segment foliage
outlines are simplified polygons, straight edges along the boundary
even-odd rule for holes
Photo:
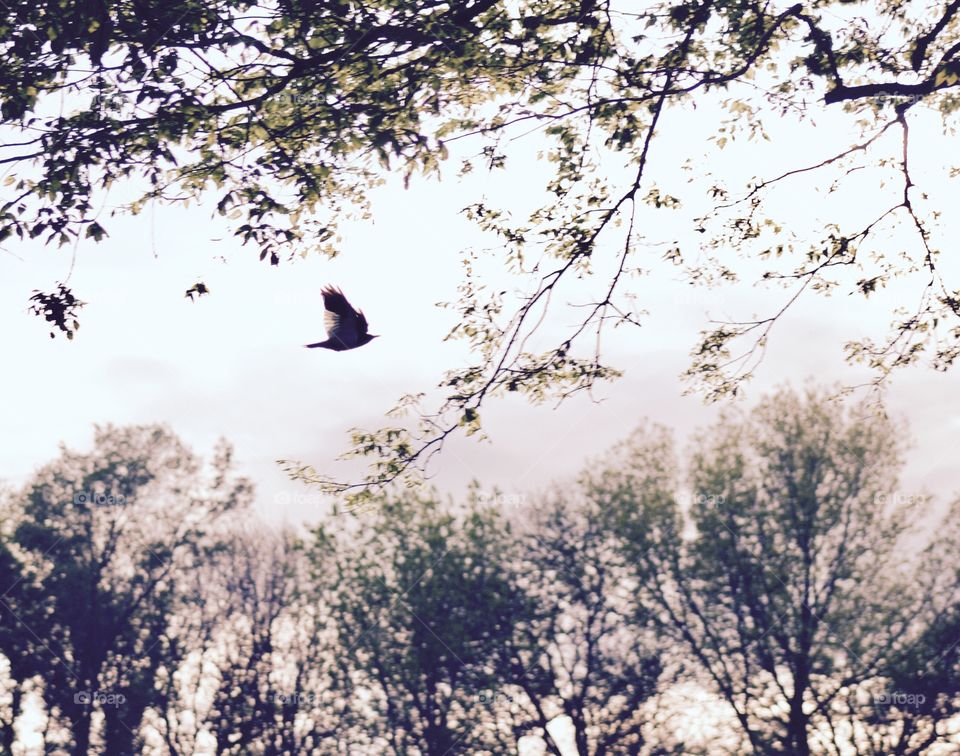
[[[613,327],[641,324],[626,282],[650,267],[636,257],[638,244],[666,244],[667,255],[696,285],[738,280],[753,260],[761,262],[760,280],[791,286],[784,305],[757,319],[712,324],[694,349],[688,377],[712,399],[735,392],[752,374],[775,325],[804,292],[842,289],[865,298],[902,276],[917,284],[916,302],[903,301],[887,340],[849,339],[848,357],[870,365],[881,382],[892,369],[928,357],[936,369],[948,369],[958,354],[960,295],[940,269],[942,207],[925,194],[909,162],[911,124],[920,109],[931,108],[953,129],[960,77],[956,3],[827,0],[774,6],[741,0],[648,3],[641,7],[609,0],[438,3],[433,0],[319,3],[291,0],[264,5],[242,0],[62,4],[46,1],[5,5],[0,46],[0,110],[10,137],[2,153],[13,195],[0,206],[0,239],[36,239],[58,244],[104,237],[111,223],[97,211],[96,193],[124,180],[141,192],[127,210],[137,213],[149,202],[209,201],[233,225],[234,233],[272,264],[309,250],[337,253],[337,218],[366,210],[367,191],[388,173],[436,175],[455,139],[474,148],[461,170],[510,168],[510,141],[532,128],[540,133],[542,156],[553,166],[542,204],[523,218],[478,199],[465,212],[502,243],[500,256],[520,278],[517,295],[489,289],[467,253],[453,337],[467,340],[477,359],[450,370],[441,382],[446,397],[417,424],[355,434],[354,450],[375,458],[370,474],[361,481],[342,481],[291,463],[291,471],[337,492],[361,492],[396,479],[415,479],[451,432],[481,430],[480,407],[493,396],[518,391],[535,401],[570,395],[619,374],[601,358],[601,336]],[[818,118],[841,111],[859,138],[837,153],[773,176],[753,176],[745,185],[700,174],[681,197],[658,167],[655,135],[692,119],[714,118],[713,152],[777,136],[770,123],[786,115],[810,135]],[[793,231],[777,211],[775,192],[814,177],[832,198],[861,169],[890,191],[860,217],[840,217],[832,205],[819,229]],[[656,218],[710,201],[695,225],[703,237],[699,248],[654,236]],[[554,347],[531,352],[528,340],[570,292],[579,318]],[[581,278],[600,277],[587,301],[570,287]],[[912,236],[905,249],[892,233],[901,224]],[[627,179],[607,168],[627,164]],[[702,145],[690,143],[690,160]]]
[[[68,287],[61,283],[53,292],[49,293],[35,291],[29,300],[34,303],[29,307],[33,314],[42,316],[58,330],[64,333],[68,339],[72,340],[79,327],[78,312],[86,303],[80,301]],[[55,338],[57,330],[51,330],[50,337]]]
[[[521,582],[537,609],[513,642],[514,677],[523,692],[516,697],[530,712],[529,721],[537,727],[551,754],[564,753],[547,724],[558,716],[567,718],[578,754],[592,756],[610,753],[654,754],[685,753],[681,739],[671,742],[670,732],[677,730],[677,722],[659,716],[657,705],[664,691],[678,680],[682,662],[657,636],[654,621],[631,591],[631,571],[599,500],[580,488],[555,491],[533,502],[525,512],[527,523],[521,532],[524,549],[521,565]]]
[[[960,703],[958,629],[960,523],[956,502],[932,537],[915,527],[928,498],[901,494],[897,482],[904,431],[868,406],[827,401],[824,392],[781,390],[748,413],[731,413],[701,434],[685,457],[686,495],[668,431],[646,425],[575,481],[539,497],[495,498],[516,508],[502,513],[477,489],[461,503],[397,492],[358,517],[328,517],[309,535],[273,530],[244,512],[251,488],[232,472],[229,446],[219,446],[209,470],[162,426],[99,427],[90,453],[65,450],[23,487],[0,496],[0,728],[3,752],[15,752],[31,722],[49,752],[185,754],[191,753],[434,754],[513,752],[522,742],[559,756],[567,739],[585,756],[741,753],[930,753],[957,748],[956,713]],[[718,723],[709,734],[690,726],[711,717]]]
[[[368,690],[367,731],[375,734],[370,747],[394,754],[496,753],[511,749],[513,734],[489,709],[504,681],[506,667],[501,660],[509,639],[530,611],[522,592],[518,589],[509,563],[510,535],[494,512],[475,509],[457,517],[434,501],[408,497],[383,503],[369,526],[350,541],[329,528],[319,529],[313,558],[320,584],[334,583],[328,608],[337,626],[341,645],[341,663],[348,667],[355,688]]]
[[[181,612],[176,630],[178,642],[190,652],[179,667],[171,670],[162,679],[163,701],[149,721],[170,754],[189,754],[209,748],[220,754],[245,754],[274,747],[276,753],[349,753],[349,743],[342,740],[352,720],[349,704],[349,685],[338,662],[338,649],[325,612],[314,602],[309,583],[308,566],[297,538],[291,532],[275,531],[252,519],[234,522],[222,536],[227,547],[219,550],[182,581],[189,600]]]
[[[183,602],[176,575],[196,565],[213,545],[209,530],[218,517],[247,503],[248,484],[230,476],[230,449],[221,445],[215,458],[211,477],[204,478],[199,461],[169,431],[159,426],[107,427],[97,428],[93,452],[82,454],[63,449],[60,458],[45,466],[13,501],[16,526],[3,545],[5,590],[0,606],[0,651],[9,661],[16,692],[9,720],[12,724],[23,706],[24,682],[39,679],[49,737],[74,753],[85,754],[100,743],[110,753],[133,753],[141,743],[140,724],[145,711],[160,701],[155,682],[165,664],[178,663],[176,645],[168,630]]]
[[[642,592],[641,604],[657,607],[661,629],[687,652],[735,715],[745,740],[742,748],[755,753],[842,753],[853,746],[885,753],[920,754],[948,737],[947,719],[955,715],[959,693],[953,672],[934,673],[931,642],[941,650],[959,596],[956,569],[931,570],[956,543],[950,527],[924,554],[909,546],[923,497],[898,495],[896,484],[902,438],[898,428],[864,404],[843,411],[816,391],[804,396],[784,390],[762,402],[749,416],[728,416],[700,437],[690,459],[690,497],[684,507],[671,495],[669,483],[652,463],[659,440],[638,436],[621,449],[595,483],[610,504]],[[638,478],[657,483],[638,487]]]

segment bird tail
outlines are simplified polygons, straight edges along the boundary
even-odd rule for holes
[[[328,345],[328,341],[326,339],[325,341],[319,342],[314,343],[305,345],[306,348],[310,348],[325,347]]]

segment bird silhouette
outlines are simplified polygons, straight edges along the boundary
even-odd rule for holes
[[[368,324],[362,312],[353,308],[340,289],[328,285],[322,291],[325,310],[324,324],[327,331],[327,340],[305,345],[308,348],[324,348],[336,351],[345,351],[365,345],[378,336],[368,333]]]

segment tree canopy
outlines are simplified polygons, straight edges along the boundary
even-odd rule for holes
[[[167,429],[159,426],[107,427],[97,428],[94,451],[84,454],[63,449],[60,457],[41,469],[12,502],[4,502],[4,531],[0,549],[4,593],[0,599],[0,651],[9,663],[9,675],[15,682],[3,716],[4,751],[11,754],[16,731],[13,723],[28,705],[31,681],[38,681],[45,720],[44,740],[51,747],[66,744],[72,753],[85,754],[100,748],[112,753],[133,753],[144,713],[164,700],[157,681],[183,661],[184,646],[171,628],[193,596],[182,590],[185,575],[217,548],[216,525],[229,513],[249,504],[250,484],[232,474],[230,446],[219,447],[207,474],[199,460]]]
[[[930,640],[952,625],[958,586],[956,566],[946,567],[957,546],[957,531],[951,524],[929,537],[915,527],[928,497],[897,493],[903,435],[896,425],[870,411],[866,403],[839,411],[825,396],[782,391],[762,401],[750,414],[729,415],[700,435],[686,466],[691,494],[685,501],[673,495],[662,434],[638,433],[613,454],[601,472],[592,476],[591,491],[614,522],[637,578],[640,605],[655,606],[661,632],[688,652],[736,717],[746,753],[849,753],[923,754],[949,739],[957,709],[956,647],[946,642],[933,651]]]
[[[504,508],[480,487],[458,502],[421,492],[392,492],[363,517],[329,517],[297,534],[275,530],[248,511],[258,494],[231,468],[229,446],[220,446],[208,467],[165,427],[102,427],[90,452],[65,451],[20,487],[0,495],[0,750],[86,754],[396,754],[580,753],[584,756],[702,754],[927,754],[956,752],[958,746],[960,573],[956,557],[960,542],[956,500],[929,534],[915,527],[929,499],[899,488],[903,430],[850,402],[841,414],[823,393],[781,392],[706,429],[687,454],[678,455],[666,430],[647,425],[573,479],[540,496],[517,496]]]
[[[911,133],[919,112],[935,111],[952,130],[960,78],[958,3],[820,0],[777,5],[746,0],[628,3],[598,0],[417,2],[213,2],[140,0],[78,4],[12,2],[4,6],[0,30],[0,104],[5,141],[1,154],[9,195],[0,206],[0,242],[32,238],[59,245],[109,235],[112,222],[98,212],[98,194],[118,181],[129,182],[141,195],[125,209],[136,214],[148,203],[205,201],[270,265],[312,250],[337,253],[337,217],[368,211],[368,193],[389,170],[405,177],[438,172],[455,141],[475,145],[460,169],[510,169],[508,140],[534,128],[553,170],[542,205],[523,218],[478,199],[466,209],[470,218],[502,242],[499,253],[519,278],[517,296],[491,289],[468,268],[454,307],[461,320],[450,336],[467,340],[476,359],[445,374],[441,404],[420,410],[421,423],[356,433],[354,449],[377,458],[360,488],[417,475],[452,432],[481,430],[480,407],[492,396],[518,391],[536,401],[581,391],[618,374],[601,356],[600,337],[611,328],[643,323],[630,301],[629,278],[643,272],[637,217],[708,201],[694,228],[702,240],[696,249],[678,240],[654,239],[694,284],[738,279],[746,261],[760,262],[759,279],[785,285],[782,308],[744,321],[707,323],[687,376],[712,399],[734,393],[755,369],[773,327],[803,293],[842,290],[865,298],[901,276],[912,282],[884,340],[851,333],[846,355],[872,367],[879,382],[895,368],[922,360],[946,370],[960,350],[960,294],[941,269],[946,203],[928,195],[911,168]],[[789,115],[810,135],[819,116],[840,110],[857,137],[842,149],[775,175],[758,174],[734,184],[702,172],[684,193],[651,167],[667,113],[690,116],[693,107],[715,119],[714,150],[758,138],[778,139],[774,120]],[[810,176],[837,192],[861,169],[885,189],[857,214],[838,211],[819,228],[793,231],[772,198],[779,188]],[[576,303],[577,322],[553,345],[534,352],[526,344],[574,279],[602,275],[599,296]],[[34,292],[34,310],[71,337],[83,302],[65,283],[52,292]],[[353,485],[295,466],[293,470],[335,492],[354,491]],[[604,168],[626,164],[629,177],[622,180]],[[201,281],[187,291],[201,295],[207,290]]]

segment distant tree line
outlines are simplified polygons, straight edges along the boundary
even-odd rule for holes
[[[227,443],[206,464],[163,426],[99,427],[90,453],[64,450],[21,489],[3,492],[0,540],[0,747],[3,753],[126,754],[556,754],[911,754],[956,752],[960,693],[960,543],[955,505],[932,536],[914,528],[928,500],[898,493],[904,430],[865,406],[832,402],[822,392],[782,390],[749,412],[729,414],[696,438],[680,464],[668,431],[647,424],[572,482],[530,497],[472,489],[462,502],[407,491],[384,497],[370,513],[327,518],[309,534],[271,529],[252,516],[254,490],[234,469]]]

